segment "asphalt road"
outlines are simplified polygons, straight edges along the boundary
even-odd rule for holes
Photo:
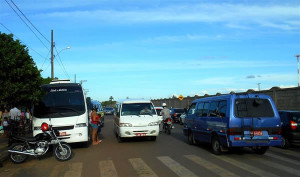
[[[9,161],[4,162],[4,168],[0,168],[0,176],[7,177],[11,176],[22,177],[33,177],[31,176],[52,177],[62,176],[69,177],[93,177],[95,176],[108,177],[118,176],[123,177],[151,177],[160,176],[164,177],[169,176],[191,177],[196,176],[210,176],[208,177],[220,176],[300,176],[300,147],[294,147],[288,150],[284,150],[279,148],[272,148],[264,155],[257,155],[248,149],[237,152],[232,152],[219,156],[212,155],[209,146],[205,145],[192,146],[187,144],[186,138],[182,132],[182,125],[174,124],[176,129],[172,129],[172,135],[160,134],[156,141],[151,141],[147,139],[132,139],[119,144],[113,132],[113,116],[106,116],[105,121],[105,126],[102,130],[103,141],[99,144],[88,148],[83,148],[73,145],[73,158],[66,162],[58,162],[51,152],[40,160],[33,158],[28,159],[24,164],[14,164]]]

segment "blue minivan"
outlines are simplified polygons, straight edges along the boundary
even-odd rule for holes
[[[193,101],[188,110],[183,129],[184,133],[188,138],[189,144],[195,144],[198,142],[211,144],[213,153],[218,155],[236,147],[250,147],[258,154],[263,154],[268,150],[269,146],[281,146],[282,142],[281,133],[281,123],[279,115],[275,105],[270,96],[259,94],[232,94],[228,95],[216,96],[198,99]]]

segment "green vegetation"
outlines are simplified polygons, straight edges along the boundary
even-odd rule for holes
[[[39,100],[42,92],[40,87],[43,81],[43,79],[40,74],[40,72],[28,52],[28,48],[24,45],[18,40],[14,40],[12,34],[8,35],[0,32],[0,94],[0,106],[11,106],[26,107],[30,107]],[[48,80],[44,78],[44,82],[48,82]]]

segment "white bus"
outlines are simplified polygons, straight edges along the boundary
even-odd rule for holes
[[[48,118],[51,118],[51,123],[55,129],[59,130],[59,138],[68,143],[83,143],[87,146],[89,146],[91,142],[91,134],[89,130],[89,125],[87,105],[85,95],[83,90],[80,84],[76,83],[72,83],[68,80],[58,80],[42,86],[44,93],[42,101],[38,104],[34,106],[33,113],[33,136],[34,136],[41,132],[41,125],[43,122],[50,123]]]

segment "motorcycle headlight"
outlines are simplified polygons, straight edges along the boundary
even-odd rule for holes
[[[120,127],[132,127],[132,124],[130,123],[120,123]]]
[[[158,125],[158,122],[152,122],[147,125],[149,126],[154,126]]]

